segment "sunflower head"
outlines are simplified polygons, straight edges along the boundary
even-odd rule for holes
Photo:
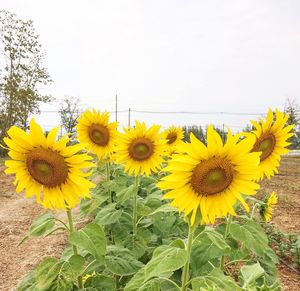
[[[176,152],[176,146],[182,141],[184,137],[184,133],[181,127],[178,127],[172,126],[164,131],[163,130],[162,137],[167,141],[166,144],[166,153],[170,155]]]
[[[98,110],[93,109],[93,111],[87,110],[83,113],[78,120],[77,128],[78,138],[81,142],[87,143],[87,149],[98,156],[98,159],[105,158],[113,152],[114,146],[116,141],[117,133],[117,122],[109,123],[109,113],[107,112],[102,113]]]
[[[275,206],[278,202],[278,198],[274,191],[270,194],[270,195],[266,201],[264,205],[262,205],[261,210],[260,212],[263,217],[264,218],[266,222],[269,222],[271,220],[273,213],[274,208]]]
[[[260,122],[252,121],[251,122],[256,129],[251,133],[255,135],[256,139],[251,152],[261,152],[260,161],[257,174],[255,179],[258,181],[263,179],[265,175],[269,179],[276,173],[278,173],[278,169],[280,162],[281,155],[282,155],[288,152],[287,146],[291,144],[287,140],[294,135],[291,131],[295,125],[286,125],[289,116],[281,112],[276,109],[275,117],[272,110],[270,109],[265,120],[260,119]]]
[[[15,183],[17,193],[25,189],[26,197],[36,196],[36,200],[46,208],[60,209],[65,208],[72,208],[78,203],[80,197],[90,197],[89,190],[95,186],[85,178],[90,175],[82,170],[86,168],[95,166],[90,162],[91,157],[84,153],[80,153],[84,148],[83,144],[78,144],[71,146],[66,146],[70,139],[65,136],[56,141],[56,137],[58,128],[51,130],[46,138],[40,126],[32,119],[30,123],[30,130],[28,134],[19,128],[14,126],[8,130],[8,138],[3,139],[9,148],[9,155],[11,159],[5,162],[6,168],[5,173],[10,174],[15,174],[16,178]]]
[[[255,140],[254,137],[247,139],[239,140],[239,135],[233,135],[228,129],[227,141],[223,145],[222,138],[210,125],[207,131],[207,146],[200,141],[191,133],[190,137],[191,143],[182,143],[178,145],[178,154],[174,154],[170,160],[168,166],[163,170],[169,173],[157,185],[163,190],[168,190],[164,197],[166,199],[172,199],[171,205],[177,207],[180,212],[184,210],[185,216],[190,216],[190,221],[193,226],[198,211],[202,218],[202,223],[214,223],[216,217],[224,217],[229,213],[235,216],[234,206],[238,199],[248,212],[249,208],[242,195],[255,195],[259,185],[252,181],[255,176],[259,159],[260,153],[250,152]]]
[[[165,147],[166,142],[159,133],[160,126],[154,125],[147,129],[145,123],[141,123],[137,121],[135,123],[135,128],[128,129],[124,128],[124,133],[120,133],[117,141],[115,158],[118,163],[124,164],[126,171],[130,174],[136,175],[143,174],[150,175],[150,173],[158,170],[160,165],[163,161],[162,157]]]

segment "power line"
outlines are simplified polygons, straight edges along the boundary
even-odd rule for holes
[[[132,108],[131,112],[141,113],[152,114],[198,114],[213,115],[217,114],[222,115],[247,115],[249,116],[266,115],[266,113],[248,113],[240,112],[242,113],[234,112],[205,112],[187,111],[155,111],[137,110],[133,110]]]
[[[222,115],[235,115],[240,116],[238,115],[255,116],[263,116],[267,114],[265,113],[255,113],[235,112],[225,112],[221,111],[217,112],[207,112],[187,111],[158,111],[140,110],[136,110],[132,109],[129,111],[137,113],[154,114],[195,114],[202,115],[200,114],[207,115],[217,115],[215,114]],[[59,110],[42,110],[41,113],[59,113]],[[118,113],[123,113],[128,112],[128,110],[118,110]],[[110,113],[115,113],[115,111],[106,111]],[[79,111],[82,113],[85,111]]]

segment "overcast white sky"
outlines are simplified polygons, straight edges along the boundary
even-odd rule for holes
[[[32,19],[47,55],[45,64],[55,83],[45,91],[60,99],[66,95],[79,96],[87,107],[94,106],[102,110],[113,110],[116,92],[119,98],[119,110],[126,110],[130,107],[137,110],[171,111],[230,112],[264,112],[270,107],[283,108],[287,96],[300,99],[300,1],[296,0],[206,1],[162,0],[110,1],[94,0],[79,1],[61,0],[1,0],[0,9],[4,9],[17,13],[20,17]],[[224,123],[237,129],[247,123],[249,116],[222,115],[152,115],[133,113],[132,119],[136,118],[150,122],[160,123],[164,126],[172,124],[206,124],[212,122],[218,124]],[[54,126],[58,120],[56,114],[48,114],[38,119],[45,127]],[[123,113],[118,117],[124,125],[127,121],[127,113]],[[43,108],[53,110],[58,108],[57,103]]]

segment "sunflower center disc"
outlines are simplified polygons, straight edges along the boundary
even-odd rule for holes
[[[275,147],[276,141],[276,140],[273,134],[268,134],[264,136],[263,136],[259,139],[258,139],[253,147],[253,150],[251,151],[258,152],[262,152],[261,156],[260,157],[260,161],[262,161],[269,157],[272,153]]]
[[[191,180],[192,187],[196,193],[204,195],[210,195],[215,194],[221,192],[227,188],[231,183],[233,179],[234,173],[232,165],[224,158],[214,157],[208,160],[202,161],[195,167]]]
[[[173,132],[171,134],[170,132],[167,136],[167,141],[168,139],[167,144],[171,144],[175,142],[177,138],[177,134]]]
[[[101,146],[105,146],[108,144],[109,138],[109,132],[107,128],[107,127],[104,126],[99,124],[93,124],[89,127],[88,132],[89,136],[92,141],[96,144]]]
[[[26,164],[29,172],[33,179],[45,186],[50,187],[55,187],[65,182],[67,178],[68,172],[68,168],[66,163],[63,157],[56,152],[51,150],[47,149],[38,148],[33,150],[27,154]]]
[[[152,154],[153,152],[153,145],[148,139],[144,138],[138,138],[131,143],[129,147],[129,153],[130,157],[136,160],[141,161],[148,159]]]

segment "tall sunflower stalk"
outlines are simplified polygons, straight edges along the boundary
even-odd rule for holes
[[[163,156],[165,149],[166,140],[162,138],[161,134],[159,132],[161,126],[154,125],[147,129],[145,123],[136,122],[135,123],[135,128],[124,129],[124,133],[119,133],[119,137],[116,146],[116,151],[115,158],[118,163],[124,164],[126,173],[127,172],[135,177],[135,188],[133,200],[133,237],[135,237],[137,230],[137,203],[139,183],[139,178],[143,175],[148,176],[152,173],[158,171],[160,165],[163,161]]]
[[[236,215],[234,208],[235,202],[240,201],[247,211],[250,209],[244,200],[243,195],[254,195],[259,187],[257,183],[253,182],[259,161],[260,153],[250,151],[255,141],[254,137],[239,141],[239,135],[233,135],[229,129],[225,144],[217,132],[209,125],[207,132],[207,145],[205,145],[192,134],[190,136],[191,143],[182,143],[177,146],[178,153],[171,158],[168,165],[164,169],[168,174],[157,184],[161,189],[167,191],[163,198],[166,199],[172,199],[171,205],[177,208],[180,212],[184,210],[184,215],[188,218],[189,228],[189,232],[186,245],[187,257],[188,258],[183,270],[181,291],[187,290],[187,284],[194,229],[193,226],[198,224],[196,221],[198,211],[201,217],[201,224],[205,224],[214,223],[217,217],[225,217],[228,215]]]
[[[96,166],[89,160],[93,159],[88,155],[82,152],[84,148],[83,144],[78,144],[71,146],[66,145],[70,140],[66,135],[56,141],[56,136],[59,128],[53,129],[45,136],[41,127],[32,119],[30,123],[30,129],[28,133],[15,126],[11,127],[8,131],[8,138],[3,139],[9,148],[9,155],[12,159],[5,161],[6,168],[5,173],[16,175],[16,192],[20,192],[25,189],[25,196],[29,198],[35,196],[37,202],[42,205],[45,209],[64,209],[67,214],[69,225],[69,233],[72,234],[75,230],[71,213],[71,209],[77,205],[81,198],[90,198],[90,191],[95,185],[86,179],[91,173],[83,170]],[[78,287],[83,288],[82,279],[79,275],[78,280]],[[77,247],[73,245],[74,256],[78,254]]]

